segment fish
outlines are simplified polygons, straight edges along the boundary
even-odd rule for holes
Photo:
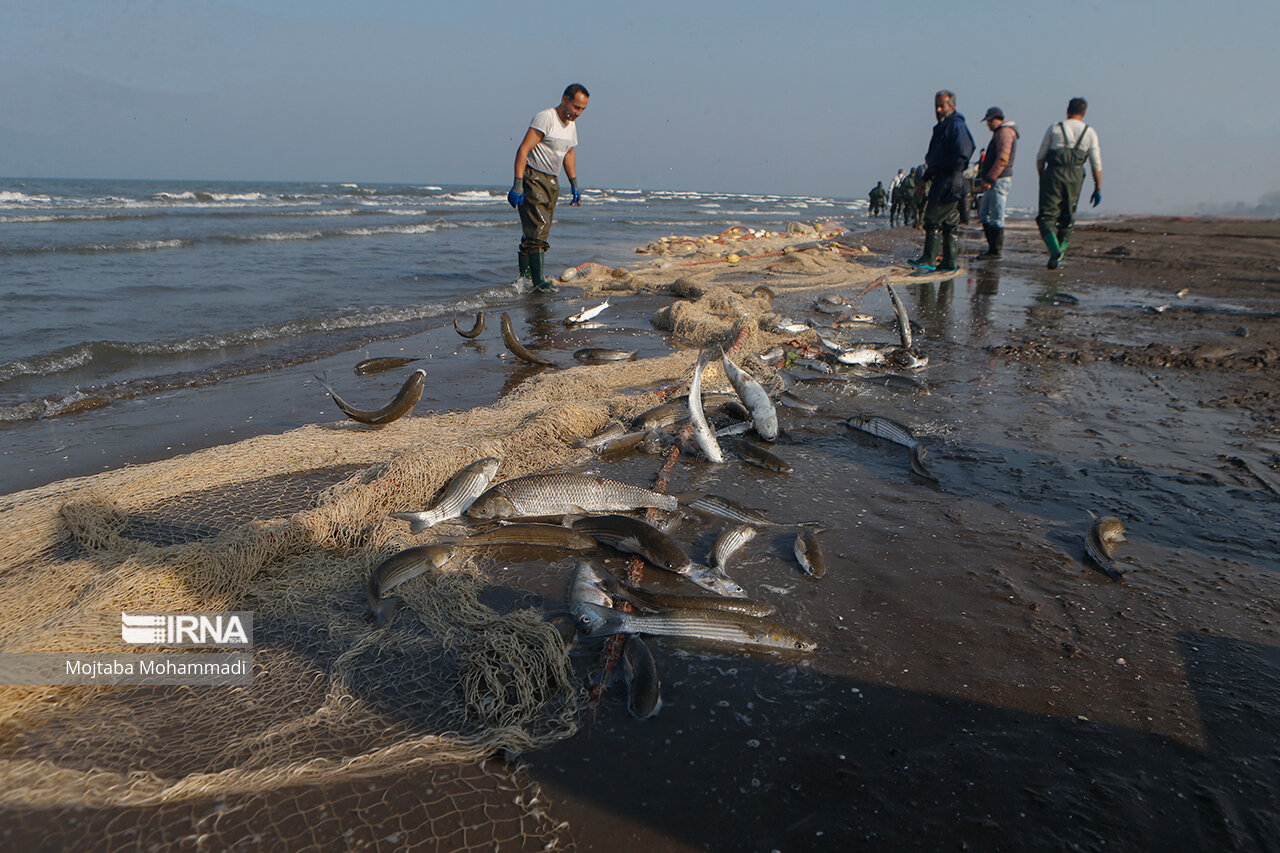
[[[479,336],[485,329],[485,321],[483,312],[478,312],[473,327],[470,331],[465,331],[459,327],[457,318],[453,318],[453,324],[456,332],[463,337],[469,339],[473,339]]]
[[[584,323],[590,320],[598,315],[610,306],[610,301],[606,298],[601,304],[591,308],[585,308],[573,315],[569,317],[564,321],[566,325],[576,325]]]
[[[655,431],[641,430],[633,432],[626,433],[598,447],[597,451],[603,459],[609,461],[619,459],[636,450],[649,441],[654,434]]]
[[[795,361],[796,366],[802,366],[824,374],[831,374],[835,371],[831,365],[818,359],[810,358],[800,358]]]
[[[676,402],[671,402],[658,405],[644,412],[633,420],[631,426],[633,430],[646,431],[657,428],[663,428],[671,426],[688,414],[687,406]]]
[[[414,408],[421,397],[425,385],[426,371],[418,368],[407,379],[391,402],[381,409],[370,411],[356,409],[345,402],[327,382],[323,377],[316,377],[343,413],[348,417],[361,423],[374,426],[382,426],[390,423],[409,413]]]
[[[898,323],[898,329],[902,347],[908,350],[912,348],[913,342],[910,321],[904,304],[897,295],[888,280],[887,274],[882,280],[888,294],[896,315]]]
[[[861,313],[854,313],[850,312],[839,316],[832,324],[838,329],[850,326],[859,326],[874,325],[876,321],[872,315]]]
[[[775,292],[767,286],[763,285],[758,285],[751,291],[750,296],[753,297],[764,296],[771,300],[775,298]]]
[[[1055,292],[1055,293],[1042,297],[1042,301],[1055,305],[1078,305],[1080,301],[1079,298],[1071,294],[1063,292]]]
[[[393,589],[433,568],[440,568],[450,560],[454,553],[454,546],[447,544],[437,543],[407,548],[383,560],[370,575],[367,588],[369,606],[378,627],[384,625],[398,606],[400,599],[386,595]]]
[[[807,401],[788,390],[783,392],[780,396],[779,400],[784,406],[812,413],[819,411],[819,406]]]
[[[767,330],[777,334],[798,334],[808,330],[809,328],[806,324],[797,322],[787,319],[783,319],[770,324]]]
[[[867,365],[884,363],[886,357],[879,350],[868,346],[859,346],[840,350],[836,355],[836,360],[842,364],[853,365]]]
[[[740,440],[736,443],[736,447],[743,459],[756,466],[772,471],[785,474],[789,474],[793,472],[792,466],[780,457],[769,450],[753,442],[745,440]]]
[[[400,357],[375,357],[363,360],[356,364],[352,371],[357,375],[369,375],[393,369],[419,360],[418,358]]]
[[[711,550],[710,561],[712,565],[721,569],[727,569],[728,560],[739,550],[757,535],[755,528],[744,524],[727,530],[717,538]]]
[[[896,367],[907,369],[922,369],[929,365],[929,356],[918,353],[916,350],[899,347],[892,347],[885,352],[885,357],[888,362]]]
[[[849,428],[862,431],[893,442],[908,448],[912,448],[917,444],[917,440],[906,426],[894,420],[877,415],[854,415],[848,419],[846,424]]]
[[[574,439],[572,443],[576,448],[598,448],[604,446],[626,434],[626,429],[619,421],[611,421],[595,433],[588,437]]]
[[[554,366],[552,362],[546,360],[536,355],[530,351],[519,341],[514,332],[510,318],[508,313],[504,312],[501,316],[501,327],[503,340],[514,355],[531,364],[545,366]]]
[[[732,614],[667,610],[648,615],[623,612],[587,602],[579,619],[579,630],[590,636],[604,636],[617,633],[660,635],[737,645],[746,645],[792,651],[810,652],[816,649],[816,643],[791,629],[764,620]]]
[[[770,364],[783,358],[785,354],[785,349],[781,346],[776,346],[764,352],[756,354],[756,358],[765,364]]]
[[[581,551],[591,550],[597,547],[596,541],[588,536],[556,524],[516,523],[506,524],[480,533],[472,534],[459,539],[454,543],[457,547],[470,546],[528,546],[561,548],[566,550]]]
[[[816,535],[812,529],[804,528],[797,536],[794,543],[794,553],[802,569],[808,574],[816,578],[824,576],[826,569],[825,558]]]
[[[733,598],[716,595],[692,595],[658,592],[628,585],[622,584],[609,591],[615,599],[622,598],[641,609],[652,611],[664,609],[676,609],[734,613],[761,618],[775,613],[775,608],[771,605],[743,598]]]
[[[1125,541],[1124,526],[1120,519],[1113,516],[1102,516],[1095,519],[1086,536],[1086,554],[1095,565],[1114,582],[1122,579],[1124,573],[1116,568],[1116,564],[1112,556],[1118,544]]]
[[[574,352],[573,356],[576,361],[593,363],[631,360],[635,358],[635,352],[614,349],[590,347],[580,349]]]
[[[701,514],[714,516],[758,527],[771,527],[776,525],[759,511],[745,506],[725,497],[708,494],[691,494],[682,497],[681,503]]]
[[[814,304],[814,309],[820,313],[838,315],[848,310],[848,302],[842,297],[831,295],[821,297],[816,300]]]
[[[443,521],[461,516],[478,496],[488,488],[502,462],[498,458],[486,457],[474,461],[459,472],[444,490],[439,501],[429,510],[421,512],[391,512],[392,517],[411,522],[410,533],[417,534]]]
[[[768,394],[760,383],[730,360],[726,353],[722,357],[722,364],[727,377],[744,404],[751,413],[753,423],[758,434],[767,441],[775,441],[778,435],[778,423],[776,410]]]
[[[750,421],[725,426],[715,431],[715,436],[718,438],[741,435],[755,428]]]
[[[909,455],[909,463],[912,471],[919,476],[937,484],[938,478],[928,470],[925,464],[926,455],[926,451],[923,445],[917,443],[911,447]]]
[[[628,711],[637,719],[646,719],[657,713],[661,708],[660,681],[655,662],[651,652],[638,635],[629,635],[625,644],[622,657],[624,678],[628,688]]]
[[[885,387],[895,391],[930,393],[926,383],[916,378],[893,373],[884,373],[874,376],[860,377],[860,381],[868,385],[876,385]]]
[[[594,560],[578,559],[569,580],[568,602],[575,619],[579,617],[582,605],[587,602],[606,607],[613,607],[614,599],[607,588],[610,582],[607,574]]]
[[[678,502],[675,497],[605,478],[576,473],[531,474],[504,481],[491,487],[468,508],[467,515],[476,519],[533,517],[575,514],[617,512],[649,507],[670,511],[678,509]]]
[[[572,529],[623,552],[638,555],[653,565],[672,572],[684,574],[693,570],[694,565],[690,557],[676,541],[646,521],[628,516],[612,514],[577,519],[572,524]]]
[[[745,598],[746,592],[744,588],[728,577],[723,570],[717,567],[695,565],[693,571],[684,576],[699,586],[718,595],[734,598]]]
[[[715,434],[711,429],[703,410],[702,395],[702,378],[706,363],[703,359],[698,359],[689,388],[688,401],[690,419],[693,425],[693,436],[704,456],[713,463],[723,463],[725,458]]]

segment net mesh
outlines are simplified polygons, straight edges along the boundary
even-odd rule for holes
[[[770,300],[753,292],[769,258],[725,283],[723,268],[636,273],[653,290],[692,274],[704,283],[701,299],[674,303],[653,318],[683,349],[665,357],[541,372],[489,407],[401,420],[376,430],[351,422],[308,426],[149,464],[66,481],[0,498],[3,652],[128,653],[118,631],[121,611],[254,611],[253,687],[0,686],[0,805],[11,844],[27,840],[54,847],[195,846],[224,849],[245,841],[290,849],[303,846],[560,849],[573,843],[515,761],[494,760],[547,746],[575,734],[585,700],[559,632],[532,608],[498,612],[480,599],[491,583],[472,549],[396,589],[404,604],[386,626],[376,629],[366,617],[366,579],[392,552],[462,532],[446,522],[415,538],[389,512],[426,508],[459,469],[484,456],[501,458],[500,479],[583,465],[591,455],[570,442],[661,402],[660,389],[686,383],[700,348],[739,344],[746,353],[779,340],[760,328]],[[872,281],[876,273],[832,252],[813,252],[829,287]],[[815,286],[808,268],[796,289]],[[770,288],[786,287],[785,278],[773,272]]]

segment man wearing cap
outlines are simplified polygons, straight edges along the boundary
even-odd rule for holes
[[[980,167],[978,189],[982,194],[979,216],[988,245],[987,250],[981,253],[978,257],[992,258],[1001,256],[1004,237],[1006,201],[1010,190],[1017,142],[1020,135],[1015,123],[1006,119],[1001,107],[990,107],[982,119],[992,133],[992,138]]]
[[[562,166],[570,182],[572,193],[571,206],[581,204],[581,195],[577,185],[575,152],[577,143],[576,120],[587,107],[589,94],[584,86],[574,83],[565,89],[559,106],[539,111],[532,119],[515,157],[513,186],[508,195],[509,204],[518,210],[522,227],[522,238],[518,251],[519,276],[530,280],[537,291],[554,292],[557,288],[543,277],[544,259],[559,189],[558,176]]]
[[[958,268],[958,249],[956,231],[960,221],[960,207],[963,197],[963,175],[975,146],[963,116],[956,111],[954,93],[942,89],[935,96],[935,115],[937,119],[926,156],[922,182],[929,181],[928,200],[924,215],[925,243],[920,257],[908,262],[919,269],[918,274],[928,274],[934,271],[951,272]],[[916,194],[922,193],[921,186],[917,185]]]
[[[1097,132],[1083,121],[1088,102],[1079,96],[1069,101],[1066,120],[1050,126],[1043,139],[1037,155],[1037,168],[1039,172],[1039,210],[1036,220],[1042,237],[1049,251],[1048,269],[1059,269],[1071,235],[1075,213],[1084,180],[1084,163],[1089,161],[1095,186],[1090,201],[1095,208],[1100,202],[1101,162]]]

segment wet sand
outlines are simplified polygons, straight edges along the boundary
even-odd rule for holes
[[[1280,632],[1275,604],[1280,583],[1280,476],[1280,317],[1280,222],[1122,219],[1080,226],[1063,271],[1048,271],[1032,222],[1013,223],[1001,261],[973,261],[954,279],[927,278],[900,288],[931,364],[920,373],[930,393],[814,382],[797,391],[822,407],[816,415],[784,409],[778,451],[796,470],[785,476],[734,462],[719,467],[683,460],[672,474],[671,491],[710,491],[761,509],[780,522],[818,521],[830,568],[821,580],[801,575],[791,554],[794,527],[763,532],[735,559],[730,575],[820,645],[810,656],[756,654],[651,639],[663,685],[663,708],[647,722],[628,717],[623,689],[614,687],[576,738],[519,759],[543,790],[544,810],[582,850],[1047,849],[1275,849],[1280,833]],[[307,367],[174,396],[162,409],[185,426],[160,429],[123,409],[50,421],[49,459],[62,447],[84,454],[56,468],[62,476],[338,417]],[[431,383],[417,413],[487,404],[531,373],[506,354],[495,330],[473,344],[444,326],[368,349],[367,355],[421,355]],[[667,295],[616,296],[607,330],[566,332],[559,320],[595,300],[568,290],[512,311],[521,337],[565,365],[582,345],[634,349],[642,357],[670,351],[648,320]],[[508,553],[493,557],[494,603],[562,608],[567,564]],[[886,415],[909,425],[927,447],[937,486],[911,475],[904,449],[848,430],[842,421],[856,412]],[[1091,511],[1121,517],[1129,539],[1115,552],[1124,578],[1114,583],[1082,560]],[[349,371],[365,350],[320,365],[355,406],[390,399],[402,375],[356,378]],[[844,237],[873,250],[861,263],[890,268],[919,251],[919,233],[903,229]],[[660,462],[643,454],[590,469],[635,484],[651,482]],[[717,280],[746,290],[781,279],[764,260],[717,271]],[[726,523],[702,518],[678,533],[700,560]],[[833,286],[777,297],[776,311],[804,319],[817,293],[861,290]],[[599,647],[584,641],[572,653],[585,681],[596,667]],[[874,290],[858,307],[882,320],[892,316],[884,290]],[[418,807],[401,793],[391,812]],[[677,586],[650,572],[648,583]]]

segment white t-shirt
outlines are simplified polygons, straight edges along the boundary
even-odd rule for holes
[[[1096,131],[1090,126],[1086,127],[1086,123],[1078,119],[1066,119],[1065,121],[1051,125],[1046,132],[1037,155],[1037,164],[1044,163],[1049,150],[1061,148],[1073,148],[1079,139],[1081,150],[1088,152],[1088,160],[1095,175],[1101,168],[1100,146]],[[1066,137],[1064,138],[1060,124],[1065,127]],[[1083,132],[1084,138],[1080,138]]]
[[[543,138],[533,149],[527,157],[527,166],[557,177],[560,173],[565,155],[578,144],[575,120],[562,125],[555,108],[549,108],[535,114],[530,123],[530,127],[543,133]]]

